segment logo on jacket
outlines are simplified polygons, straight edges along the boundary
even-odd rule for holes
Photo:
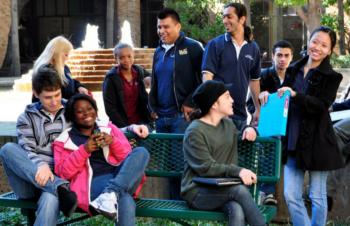
[[[179,51],[179,55],[187,55],[188,53],[187,48],[180,50]]]
[[[245,55],[245,58],[247,58],[252,61],[254,61],[253,57],[250,55]]]

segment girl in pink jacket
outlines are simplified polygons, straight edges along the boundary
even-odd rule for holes
[[[91,214],[94,210],[115,221],[116,225],[135,225],[135,210],[136,206],[132,194],[137,195],[145,178],[144,171],[147,165],[149,158],[149,154],[146,149],[142,147],[138,147],[133,150],[123,132],[111,123],[102,122],[97,120],[97,106],[95,101],[89,96],[82,94],[77,94],[68,101],[66,108],[65,117],[67,121],[72,123],[72,127],[64,131],[55,141],[53,145],[54,151],[55,169],[55,173],[61,177],[70,181],[70,188],[78,195],[78,206],[85,211]],[[131,125],[127,129],[139,132],[142,131],[141,135],[147,134],[146,128],[135,125]]]

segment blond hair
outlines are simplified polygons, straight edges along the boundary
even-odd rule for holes
[[[57,72],[60,78],[62,85],[65,86],[67,85],[68,81],[66,78],[64,71],[64,63],[62,59],[62,54],[67,53],[69,53],[73,48],[73,46],[70,41],[63,37],[64,36],[59,36],[54,38],[46,45],[46,46],[44,50],[34,63],[33,72],[33,76],[35,76],[40,66],[46,64],[51,64]]]

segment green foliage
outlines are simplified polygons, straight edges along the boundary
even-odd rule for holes
[[[218,7],[216,0],[180,0],[182,1],[174,0],[165,0],[165,6],[175,9],[180,15],[182,28],[186,35],[199,41],[206,43],[211,39],[216,36],[224,32],[224,28],[222,24],[221,13],[216,11]],[[222,4],[228,1],[221,1]]]
[[[340,30],[338,28],[338,20],[336,16],[334,15],[328,14],[324,14],[321,18],[321,24],[324,25],[325,25],[331,28],[336,31]]]
[[[307,4],[307,1],[305,0],[275,0],[275,3],[284,7],[291,6],[301,6]]]
[[[344,1],[344,11],[348,14],[350,14],[350,1],[346,1],[345,3]]]
[[[333,54],[331,58],[331,65],[335,68],[350,68],[350,55],[341,55],[337,56]]]
[[[337,0],[323,0],[322,3],[323,6],[326,7],[331,6],[337,4]]]
[[[26,218],[20,213],[20,209],[14,208],[4,208],[0,207],[0,225],[22,226],[26,226]],[[70,224],[68,225],[75,226],[111,226],[115,223],[111,221],[100,215],[98,216],[92,217],[82,221]],[[165,226],[163,225],[172,226],[180,226],[180,224],[171,221],[166,219],[144,218],[138,217],[136,225],[139,226]],[[223,226],[222,222],[212,222],[204,221],[195,220],[188,222],[194,226]],[[331,220],[327,222],[327,226],[349,226],[349,219],[337,219],[335,220]],[[269,224],[272,226],[292,226],[289,224]]]
[[[11,208],[0,208],[0,225],[6,225],[21,226],[26,225],[26,218],[21,214],[19,209]]]

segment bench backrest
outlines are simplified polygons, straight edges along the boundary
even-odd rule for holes
[[[184,164],[184,160],[182,146],[183,138],[183,134],[165,134],[158,133],[154,134],[151,134],[145,139],[136,138],[133,134],[126,134],[133,147],[140,146],[147,148],[151,156],[150,161],[146,170],[146,174],[149,176],[162,177],[180,177],[183,171]],[[238,165],[250,169],[258,175],[258,180],[261,182],[276,182],[280,176],[281,166],[280,162],[281,156],[281,142],[279,139],[271,138],[264,138],[258,137],[255,142],[250,142],[239,140],[238,145]]]
[[[133,147],[140,146],[146,147],[151,156],[150,161],[145,172],[148,176],[161,177],[181,177],[184,165],[184,160],[182,146],[183,138],[183,134],[163,134],[159,133],[151,134],[145,139],[136,138],[134,134],[127,133],[126,135]],[[238,165],[250,169],[258,174],[258,180],[261,182],[275,182],[279,180],[281,169],[281,140],[274,138],[266,138],[258,137],[255,142],[249,142],[239,139],[238,144]],[[16,137],[14,136],[2,137],[2,138],[0,147],[7,142],[16,142]]]

